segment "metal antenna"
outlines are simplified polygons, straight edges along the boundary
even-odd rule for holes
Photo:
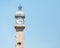
[[[22,9],[21,2],[21,0],[19,0],[20,3],[18,7],[20,11]]]

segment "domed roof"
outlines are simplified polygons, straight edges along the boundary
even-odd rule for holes
[[[21,6],[17,7],[20,9],[16,12],[16,16],[25,16],[24,12],[22,11],[22,7]]]
[[[16,16],[24,16],[24,14],[22,10],[18,10],[16,13]]]

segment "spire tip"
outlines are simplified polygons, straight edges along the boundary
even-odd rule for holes
[[[18,8],[19,8],[20,11],[22,8],[21,4]]]

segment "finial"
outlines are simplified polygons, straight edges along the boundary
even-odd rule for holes
[[[20,11],[22,8],[22,6],[20,4],[18,8],[19,8]]]

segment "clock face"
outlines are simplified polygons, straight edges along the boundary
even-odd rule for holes
[[[17,18],[16,23],[19,24],[23,24],[23,19],[21,18]]]

